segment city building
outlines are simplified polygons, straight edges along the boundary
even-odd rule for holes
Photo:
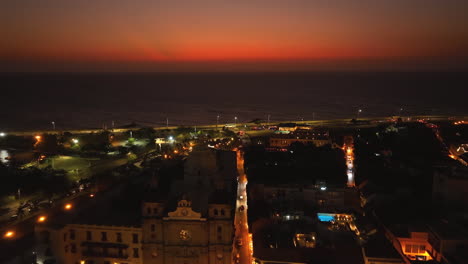
[[[39,264],[61,263],[66,264],[198,264],[230,264],[233,239],[233,204],[236,197],[226,187],[227,177],[235,181],[231,169],[236,170],[236,156],[229,153],[210,150],[205,159],[199,157],[197,153],[185,162],[184,178],[179,180],[169,174],[171,182],[165,186],[153,176],[150,183],[131,184],[125,185],[101,196],[97,195],[80,210],[71,210],[61,218],[52,219],[46,223],[37,224],[35,228],[37,260]],[[150,187],[144,192],[143,186]],[[233,164],[233,169],[226,164]]]
[[[364,264],[409,264],[409,262],[405,261],[392,245],[385,237],[383,234],[378,233],[369,240],[362,247],[362,255],[364,259]]]
[[[465,208],[468,206],[468,168],[451,160],[450,164],[455,164],[453,165],[441,166],[436,169],[433,176],[433,187],[432,192],[433,200],[436,205],[447,207],[448,206],[454,207]]]
[[[467,252],[468,248],[468,232],[459,226],[445,222],[441,222],[428,225],[428,241],[430,245],[429,253],[433,259],[441,263],[466,263]]]
[[[429,242],[429,234],[427,229],[425,226],[405,225],[393,225],[386,228],[386,236],[390,241],[394,247],[400,254],[405,257],[407,261],[428,261],[433,259],[429,253],[432,251],[432,247]]]

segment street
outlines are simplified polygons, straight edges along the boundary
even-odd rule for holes
[[[247,177],[244,171],[244,163],[243,154],[241,150],[237,150],[237,159],[238,181],[238,186],[236,204],[236,211],[234,219],[235,233],[235,237],[233,243],[233,250],[232,257],[233,263],[249,264],[252,263],[253,248],[252,239],[251,235],[249,233],[247,212],[248,208],[247,201]]]

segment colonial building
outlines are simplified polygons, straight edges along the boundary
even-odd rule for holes
[[[41,225],[36,228],[38,263],[53,263],[76,264],[142,264],[146,263],[163,264],[225,264],[230,263],[232,246],[232,226],[231,207],[227,204],[209,204],[208,211],[204,214],[194,211],[191,206],[191,202],[187,200],[180,200],[175,210],[164,214],[166,203],[144,202],[142,209],[142,224],[138,227],[105,225],[69,224],[59,227]]]
[[[236,197],[224,188],[227,178],[232,176],[227,167],[220,169],[216,162],[211,163],[213,157],[215,161],[224,155],[209,151],[206,163],[195,157],[196,162],[186,162],[184,179],[172,182],[166,186],[158,186],[159,182],[153,179],[148,190],[144,192],[141,185],[128,186],[113,193],[99,195],[86,202],[87,207],[80,211],[70,212],[60,219],[54,219],[47,223],[38,224],[35,231],[36,241],[37,263],[42,264],[52,263],[67,264],[230,264],[231,258],[233,235],[233,211],[232,206]],[[235,156],[223,153],[234,160],[235,171]],[[77,204],[76,209],[86,206]],[[194,179],[200,179],[204,184]]]
[[[230,206],[221,204],[211,204],[206,215],[200,213],[195,211],[191,208],[191,202],[186,200],[180,200],[175,211],[169,212],[167,216],[157,213],[165,209],[161,203],[145,203],[143,207],[143,245],[144,263],[191,264],[213,263],[214,264],[225,264],[230,263],[232,247],[232,225],[231,210]]]

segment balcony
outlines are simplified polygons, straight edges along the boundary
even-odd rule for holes
[[[84,257],[96,257],[109,258],[124,259],[128,259],[128,255],[126,253],[122,254],[107,252],[93,251],[89,250],[85,250],[81,252]]]
[[[128,259],[128,255],[126,251],[127,251],[128,245],[124,244],[114,243],[92,242],[84,242],[80,245],[85,248],[83,248],[82,255],[86,257],[96,257],[111,258],[124,259]]]

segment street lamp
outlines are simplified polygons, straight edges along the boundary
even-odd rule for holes
[[[5,137],[7,135],[3,132],[0,132],[0,137]]]
[[[362,109],[359,109],[357,112],[357,118],[356,119],[360,118],[359,117],[359,115],[362,111]]]
[[[216,121],[216,128],[218,128],[220,115],[218,114],[216,118],[217,118]]]
[[[236,115],[234,118],[235,123],[235,127],[237,124],[237,119],[238,119]]]
[[[78,144],[79,140],[74,138],[73,137],[72,141],[74,144]]]
[[[55,129],[55,122],[53,121],[51,123],[52,125],[54,131]]]
[[[4,237],[7,238],[13,238],[15,234],[15,232],[13,231],[7,231],[6,233],[5,231]]]

